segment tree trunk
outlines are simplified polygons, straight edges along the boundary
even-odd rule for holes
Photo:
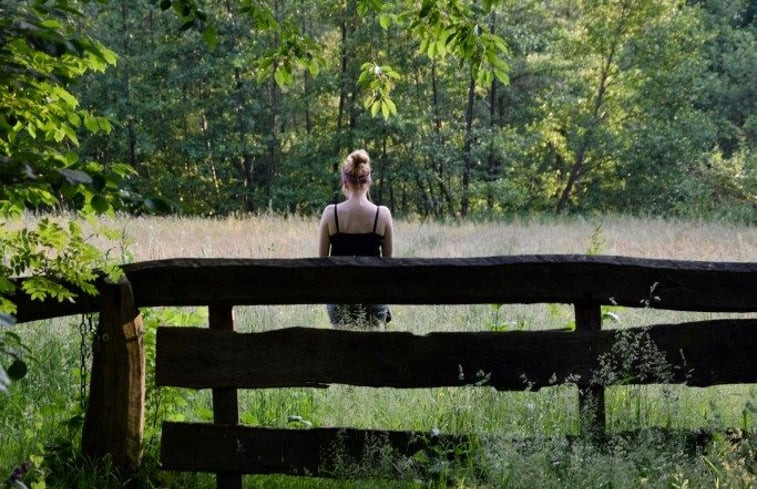
[[[309,108],[310,106],[311,86],[311,78],[310,74],[306,69],[304,76],[304,85],[305,97],[306,101],[308,101],[305,105],[305,111],[304,115],[305,123],[305,131],[307,135],[311,135],[313,129],[312,125],[310,112]]]
[[[456,214],[454,200],[444,182],[445,167],[444,164],[444,157],[440,156],[441,150],[444,146],[444,139],[441,131],[442,125],[438,79],[436,69],[436,61],[433,61],[431,68],[432,102],[434,123],[433,128],[436,139],[437,146],[440,151],[432,151],[431,158],[433,180],[437,183],[440,194],[445,197],[449,212],[453,215]],[[439,209],[438,214],[441,214],[441,209],[442,205],[440,202]]]
[[[269,207],[272,206],[273,189],[276,170],[276,165],[278,142],[277,132],[278,112],[278,88],[276,82],[272,79],[270,82],[270,109],[271,111],[269,125],[269,134],[267,148],[268,157],[266,166],[265,183],[265,191]]]
[[[142,173],[140,163],[137,156],[137,142],[134,119],[133,109],[130,96],[130,75],[127,63],[119,64],[121,71],[122,94],[124,102],[124,117],[127,122],[127,134],[128,156],[129,163],[139,175]],[[129,1],[122,0],[120,5],[121,9],[121,24],[122,30],[121,37],[122,41],[121,52],[125,55],[129,53],[129,24],[128,20],[129,14]]]
[[[487,157],[487,169],[488,173],[487,177],[491,182],[499,178],[501,170],[500,160],[496,154],[493,141],[494,141],[495,122],[498,122],[496,116],[496,106],[498,82],[494,76],[491,83],[489,98],[489,149]],[[494,193],[490,184],[487,193],[487,207],[489,211],[493,211],[494,205]],[[490,31],[493,35],[496,30],[496,14],[493,10],[490,15],[489,23]]]
[[[468,97],[466,111],[466,126],[463,156],[462,193],[461,206],[461,217],[467,217],[469,209],[470,189],[469,191],[472,153],[472,144],[473,136],[472,132],[473,112],[475,97],[475,80],[471,74],[469,82]]]
[[[422,216],[427,217],[431,214],[428,195],[427,196],[426,188],[420,175],[420,171],[415,171],[415,179],[418,189],[417,194],[418,200],[416,203],[418,209]]]
[[[340,55],[341,59],[340,88],[336,126],[335,155],[341,155],[345,148],[352,150],[352,130],[355,120],[352,107],[356,89],[355,85],[356,79],[351,68],[354,56],[351,38],[356,15],[356,7],[355,0],[347,0],[345,8],[342,12],[341,27],[341,44]],[[333,165],[333,172],[336,176],[339,171],[340,160],[335,157]],[[339,199],[341,184],[334,189],[333,200],[335,201]],[[345,118],[347,118],[347,129],[345,133]]]
[[[589,143],[588,134],[585,135],[580,148],[576,155],[573,165],[571,167],[566,184],[562,192],[555,210],[557,214],[561,214],[565,209],[571,194],[579,178],[580,173],[584,166],[586,150]]]
[[[591,116],[581,140],[565,186],[555,209],[556,214],[562,213],[566,208],[571,195],[575,188],[586,165],[587,156],[593,142],[594,133],[604,118],[603,109],[607,90],[610,80],[610,73],[614,60],[614,55],[618,47],[619,40],[614,39],[612,44],[604,60],[600,71],[599,80],[592,110]],[[622,30],[622,23],[617,29]]]
[[[243,156],[242,160],[243,176],[244,198],[244,204],[246,212],[252,212],[256,209],[252,198],[253,184],[253,156],[247,151]]]
[[[358,90],[357,83],[358,75],[357,70],[356,47],[356,39],[353,39],[357,31],[356,24],[358,23],[357,4],[356,0],[348,0],[347,5],[347,39],[346,39],[348,51],[347,64],[346,68],[347,76],[347,97],[348,131],[346,141],[347,147],[350,151],[354,149],[354,143],[353,139],[357,122],[358,110],[356,102]]]
[[[236,105],[234,111],[236,119],[236,129],[240,142],[240,148],[241,156],[238,158],[241,166],[241,174],[240,176],[243,190],[242,201],[243,208],[247,212],[254,212],[255,208],[255,204],[252,197],[254,192],[253,181],[254,159],[247,145],[247,134],[249,130],[246,116],[245,85],[242,80],[241,70],[237,67],[234,71],[235,87]]]
[[[269,132],[267,144],[267,159],[265,169],[265,193],[269,211],[272,207],[273,201],[273,189],[276,170],[276,166],[278,143],[277,125],[278,121],[278,98],[279,92],[278,87],[274,78],[269,81],[269,101],[270,105]],[[279,15],[279,1],[274,1],[274,14],[278,19]],[[274,50],[279,46],[279,38],[276,34],[273,41]]]

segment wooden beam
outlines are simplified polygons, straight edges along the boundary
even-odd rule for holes
[[[176,471],[214,472],[219,466],[225,470],[248,474],[284,474],[306,476],[349,478],[407,478],[407,473],[371,470],[385,460],[375,460],[376,451],[371,452],[370,447],[391,447],[391,451],[383,450],[382,454],[400,459],[422,453],[432,460],[444,453],[452,462],[455,456],[476,455],[477,440],[468,436],[397,431],[363,430],[348,428],[318,428],[304,430],[166,422],[163,426],[160,460],[163,469]],[[692,455],[699,454],[714,437],[728,437],[708,430],[679,430],[652,427],[612,434],[608,439],[622,442],[626,446],[654,439],[672,441]],[[500,435],[496,443],[508,443],[515,450],[531,453],[539,446],[568,446],[577,441],[584,443],[585,439],[571,435],[513,439]],[[400,462],[394,468],[403,467]]]
[[[597,383],[684,383],[695,386],[757,382],[757,357],[754,353],[757,342],[757,319],[711,321],[620,330],[574,332],[552,331],[521,332],[437,333],[421,336],[403,332],[364,332],[309,328],[290,328],[259,333],[238,333],[197,328],[159,327],[157,341],[156,384],[191,388],[211,388],[226,387],[251,388],[319,386],[332,383],[379,387],[416,388],[440,386],[487,385],[502,390],[534,389],[567,382],[583,387]],[[648,340],[655,347],[649,349],[659,364],[668,366],[664,380],[636,365],[630,367],[635,370],[597,380],[602,358],[605,364],[625,366],[613,360],[619,342]]]
[[[243,305],[266,304],[292,304],[371,301],[399,304],[529,303],[576,303],[588,301],[600,305],[616,304],[628,307],[648,307],[660,309],[735,312],[757,312],[757,262],[706,262],[644,259],[611,256],[557,255],[524,255],[479,258],[432,259],[395,259],[338,257],[305,259],[173,259],[127,264],[123,268],[134,289],[137,307],[225,304]],[[23,322],[96,311],[98,302],[81,293],[73,303],[54,300],[34,301],[19,290],[10,300],[18,305],[17,322]],[[25,279],[17,279],[17,286]],[[352,287],[341,287],[348,282]]]
[[[466,436],[435,435],[428,433],[382,430],[364,430],[349,428],[279,429],[230,425],[198,424],[165,422],[162,429],[160,462],[164,469],[178,471],[216,472],[220,469],[228,473],[259,474],[283,474],[346,478],[365,477],[397,477],[397,473],[369,473],[379,465],[403,457],[410,457],[423,450],[430,450],[429,456],[455,453],[454,448],[465,448],[469,443]],[[377,460],[378,455],[393,460]]]
[[[124,270],[134,285],[138,305],[200,305],[219,303],[239,305],[373,302],[399,304],[528,303],[586,303],[680,310],[748,312],[757,310],[757,263],[723,263],[658,260],[618,257],[571,255],[532,255],[479,258],[437,259],[404,259],[356,257],[257,260],[253,259],[175,259],[125,265]]]
[[[238,423],[238,401],[237,390],[232,387],[220,387],[212,389],[212,401],[214,417],[214,423],[221,425],[234,425]],[[209,308],[209,331],[226,333],[234,331],[233,306],[213,304]],[[242,489],[242,483],[241,475],[217,469],[217,489]]]
[[[117,283],[105,283],[101,290],[102,309],[96,337],[94,341],[89,400],[83,430],[82,448],[85,455],[97,459],[110,455],[115,466],[122,467],[136,467],[141,463],[144,420],[145,381],[145,357],[143,341],[143,325],[141,316],[135,306],[131,286],[125,278]]]
[[[604,436],[606,426],[605,403],[605,391],[604,386],[599,384],[600,379],[595,383],[579,387],[578,396],[580,430],[582,435],[597,438]],[[602,330],[602,317],[601,306],[597,304],[581,304],[574,305],[576,330],[578,332],[596,333]],[[594,352],[594,355],[607,355],[608,352]]]
[[[69,284],[63,284],[77,295],[71,300],[60,301],[49,297],[44,300],[33,299],[21,290],[22,283],[26,278],[15,279],[16,291],[9,299],[17,306],[16,321],[20,323],[48,319],[58,317],[99,312],[101,307],[99,297],[89,295],[85,292],[77,289]],[[103,281],[98,281],[97,288],[102,289]]]

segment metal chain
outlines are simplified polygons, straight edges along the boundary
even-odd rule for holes
[[[86,410],[87,404],[88,378],[89,363],[92,356],[92,344],[96,332],[94,326],[93,313],[81,314],[81,320],[79,324],[80,342],[80,402],[82,409]]]

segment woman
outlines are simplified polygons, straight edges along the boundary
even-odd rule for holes
[[[338,204],[329,205],[324,210],[319,227],[319,256],[362,256],[391,257],[393,252],[393,224],[391,214],[386,206],[378,206],[370,202],[368,195],[371,183],[371,172],[370,157],[365,150],[360,149],[353,152],[344,160],[341,173],[342,188],[347,200]],[[331,323],[336,327],[377,327],[391,320],[388,306],[381,304],[328,304],[327,309]]]

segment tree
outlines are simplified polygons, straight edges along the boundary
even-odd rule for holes
[[[116,165],[106,168],[95,162],[81,160],[74,150],[79,143],[79,131],[110,132],[111,122],[80,108],[77,100],[68,89],[71,82],[89,71],[102,71],[116,62],[115,54],[87,36],[74,36],[65,19],[78,13],[65,0],[59,0],[48,5],[44,2],[0,3],[0,111],[0,277],[0,311],[3,315],[3,327],[11,323],[15,307],[10,297],[18,291],[13,277],[32,275],[31,279],[23,282],[22,291],[35,299],[52,297],[62,301],[73,299],[77,293],[94,293],[95,267],[104,265],[105,257],[84,235],[81,226],[74,219],[66,224],[50,218],[39,219],[36,225],[26,226],[20,219],[27,210],[80,210],[85,217],[112,209],[118,199],[118,181],[131,172],[126,166]],[[21,373],[18,352],[4,347],[15,337],[3,329],[4,335],[0,337],[0,354],[14,358],[9,371],[11,378]],[[6,387],[5,372],[0,367],[0,391]]]
[[[623,82],[628,66],[621,66],[622,61],[633,61],[627,58],[623,60],[623,52],[630,43],[643,32],[643,28],[658,17],[664,8],[661,3],[653,1],[617,0],[590,0],[580,3],[582,21],[576,30],[577,36],[570,45],[580,54],[574,57],[578,84],[573,87],[575,95],[571,109],[576,115],[563,114],[572,123],[567,129],[567,152],[563,155],[569,168],[555,209],[558,214],[564,211],[581,178],[590,172],[595,172],[613,158],[602,147],[612,143],[613,132],[617,130],[617,121],[623,118],[625,110],[622,101],[626,93]]]

